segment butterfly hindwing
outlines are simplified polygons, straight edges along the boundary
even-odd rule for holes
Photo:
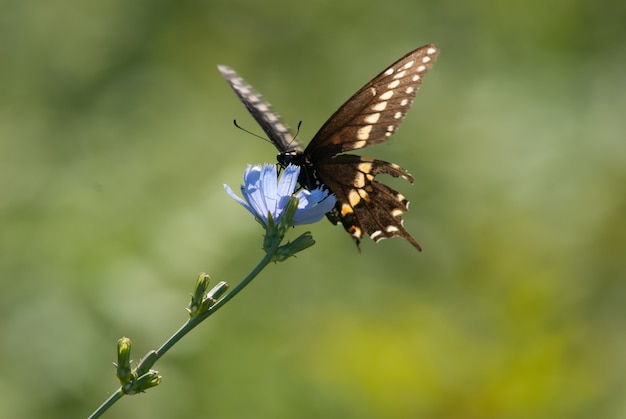
[[[411,105],[424,76],[430,69],[438,54],[438,49],[432,44],[428,44],[408,53],[375,77],[347,100],[323,125],[304,150],[295,140],[289,129],[260,94],[229,67],[219,66],[221,72],[248,110],[263,129],[280,153],[279,162],[284,165],[291,163],[301,166],[300,183],[302,187],[310,189],[319,186],[327,187],[337,198],[336,208],[326,216],[335,224],[341,223],[358,245],[363,236],[367,235],[375,241],[396,236],[404,238],[420,251],[420,246],[403,226],[402,214],[408,210],[408,202],[403,195],[374,178],[379,174],[388,174],[394,177],[401,177],[413,183],[413,177],[398,165],[361,156],[338,154],[346,151],[359,149],[386,141],[397,129]]]
[[[397,236],[404,238],[419,250],[420,246],[403,227],[402,214],[408,210],[408,202],[404,196],[388,186],[375,180],[376,175],[383,173],[396,177],[401,177],[413,184],[414,178],[399,166],[388,162],[355,155],[339,155],[321,163],[315,169],[319,178],[335,195],[337,203],[333,212],[329,213],[328,218],[335,224],[341,223],[349,234],[353,237],[358,245],[363,236],[367,235],[376,242],[382,239]]]

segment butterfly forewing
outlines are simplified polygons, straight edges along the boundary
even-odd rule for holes
[[[229,67],[221,65],[218,68],[247,109],[264,131],[269,138],[281,153],[296,151],[294,152],[302,151],[301,147],[295,140],[288,126],[283,122],[278,114],[273,109],[270,103],[249,84],[233,70]]]
[[[319,156],[327,156],[346,151],[358,149],[386,141],[393,134],[404,118],[411,105],[424,76],[430,69],[438,54],[438,50],[432,43],[408,53],[371,80],[342,105],[328,120],[314,137],[305,150],[305,154],[310,154],[313,161]]]

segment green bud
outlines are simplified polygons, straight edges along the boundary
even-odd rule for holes
[[[203,301],[203,312],[207,310],[213,306],[229,288],[229,284],[224,281],[220,281],[218,284],[209,291],[206,297]]]
[[[284,245],[279,247],[273,259],[274,262],[278,262],[283,261],[294,255],[299,252],[304,250],[310,247],[316,243],[312,236],[310,232],[305,232],[293,241],[289,242]]]
[[[161,380],[161,376],[158,375],[158,371],[151,370],[122,388],[125,394],[132,395],[143,392],[147,390],[160,384]]]
[[[118,340],[117,349],[117,355],[116,374],[122,386],[130,382],[133,376],[132,371],[130,365],[131,339],[124,337]]]
[[[154,364],[159,358],[158,354],[155,350],[151,350],[141,359],[137,367],[136,372],[137,376],[142,376],[150,370]]]
[[[210,281],[209,275],[205,273],[201,273],[198,278],[196,284],[189,306],[187,310],[192,318],[202,313],[202,307]]]

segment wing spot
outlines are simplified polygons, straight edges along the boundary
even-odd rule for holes
[[[344,203],[341,208],[341,214],[343,218],[349,214],[353,213],[353,211],[350,205]]]
[[[286,127],[282,124],[280,123],[274,125],[275,129],[281,132],[285,132],[288,131]]]
[[[391,215],[396,218],[401,216],[402,215],[404,211],[403,211],[400,209],[394,209],[391,211]]]
[[[374,114],[370,114],[364,117],[364,121],[369,124],[375,124],[379,119],[381,114],[379,113],[372,113]]]
[[[415,88],[413,87],[407,87],[406,92],[408,94],[412,94],[415,90]]]
[[[357,239],[360,239],[362,236],[362,230],[358,227],[354,225],[353,225],[349,227],[348,231],[351,235]]]
[[[428,48],[427,53],[429,55],[431,55],[436,54],[437,50],[437,49],[433,47],[429,47],[431,48]]]
[[[395,93],[391,90],[388,91],[380,95],[380,99],[385,101],[390,99],[393,95]]]
[[[431,61],[432,60],[431,57],[427,56],[424,56],[422,59],[422,63],[426,64],[427,63]]]
[[[400,83],[400,81],[398,80],[394,80],[394,81],[388,84],[387,88],[390,89],[395,89]],[[402,74],[400,73],[399,73],[397,74]]]
[[[360,200],[361,202],[361,197],[358,191],[353,189],[348,193],[348,198],[349,204],[352,208],[359,204]],[[350,212],[352,212],[352,209],[350,209]],[[342,209],[342,214],[343,212],[343,207]]]
[[[406,74],[406,70],[402,70],[404,71],[401,71],[395,74],[393,78],[395,79],[399,79],[404,77]]]
[[[364,185],[365,187],[365,175],[362,173],[360,172],[359,171],[353,181],[353,186],[357,187],[358,188],[362,188]]]
[[[402,99],[402,101],[400,103],[401,106],[406,106],[409,102],[409,100],[405,98],[406,99]]]
[[[413,76],[412,81],[416,82],[420,80],[420,76],[421,75],[417,74]]]
[[[389,125],[387,128],[387,132],[390,133],[392,133],[395,129],[395,125]]]
[[[380,230],[377,230],[370,234],[370,238],[375,241],[377,241],[377,238],[383,234],[384,233]],[[380,238],[379,239],[380,241]]]
[[[368,174],[369,174],[372,168],[373,164],[370,162],[366,162],[364,163],[360,163],[358,166],[358,170],[363,173]]]
[[[413,60],[412,60],[408,62],[401,68],[405,69],[408,69],[414,65],[415,61]]]
[[[399,230],[396,226],[390,225],[391,226],[387,226],[385,230],[389,233],[395,233],[399,231]]]
[[[367,140],[369,137],[373,126],[371,125],[367,125],[362,127],[357,130],[357,138],[360,140]]]
[[[384,74],[388,76],[394,73],[395,70],[391,67],[387,69],[384,73]]]
[[[395,113],[394,116],[395,119],[399,119],[402,118],[403,114],[402,116],[402,112],[399,112],[399,111]]]
[[[382,111],[386,109],[387,105],[388,102],[384,101],[380,102],[378,102],[378,103],[372,106],[372,110],[377,111]]]
[[[367,202],[369,202],[370,201],[368,192],[366,190],[362,189],[358,189],[358,193],[361,198]]]
[[[360,140],[362,141],[357,141],[353,142],[353,148],[355,149],[359,149],[364,147],[367,145],[367,141],[365,140]]]
[[[426,66],[422,65],[421,65],[415,70],[419,73],[424,72],[426,70]]]

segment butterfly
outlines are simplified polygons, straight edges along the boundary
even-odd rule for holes
[[[231,68],[224,66],[217,67],[239,98],[279,151],[278,160],[283,167],[290,163],[301,166],[299,182],[301,186],[308,189],[323,186],[335,195],[337,201],[334,209],[326,217],[335,224],[341,223],[345,229],[354,239],[358,247],[362,237],[366,235],[376,242],[382,239],[397,236],[406,240],[419,250],[420,246],[403,226],[402,214],[408,210],[408,201],[403,195],[374,178],[379,174],[386,174],[404,179],[413,184],[414,179],[406,170],[393,163],[362,156],[341,153],[366,147],[386,141],[397,129],[411,105],[424,76],[431,68],[439,52],[433,43],[411,51],[392,64],[366,84],[344,103],[327,121],[304,149],[296,140],[288,127],[263,97]]]

